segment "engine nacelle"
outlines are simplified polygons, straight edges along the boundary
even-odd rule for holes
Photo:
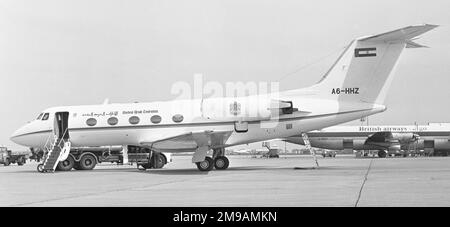
[[[388,149],[389,153],[398,153],[401,149],[401,145],[399,144],[393,144],[389,146]]]
[[[409,143],[418,141],[420,138],[420,136],[416,134],[412,133],[392,133],[392,139],[397,140],[401,143]]]
[[[269,120],[285,114],[291,114],[298,109],[293,108],[293,105],[291,101],[284,101],[261,97],[257,97],[244,97],[220,99],[212,98],[203,100],[201,107],[203,117],[210,119],[219,120],[243,121],[262,120]]]

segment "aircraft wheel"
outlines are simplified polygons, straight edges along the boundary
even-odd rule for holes
[[[212,158],[208,157],[205,157],[205,160],[201,162],[197,162],[196,164],[198,169],[201,171],[210,171],[212,170],[214,166],[214,162]]]
[[[85,154],[80,160],[79,165],[81,170],[92,170],[96,166],[97,162],[94,156],[89,154]]]
[[[37,171],[41,173],[44,171],[43,168],[43,164],[39,164],[37,167]]]
[[[229,159],[227,157],[223,156],[221,156],[217,157],[214,161],[214,167],[218,170],[224,170],[228,168],[229,166]]]
[[[69,155],[66,160],[62,161],[59,162],[57,166],[57,169],[61,171],[69,171],[74,167],[75,163],[75,162],[72,156],[70,155]]]

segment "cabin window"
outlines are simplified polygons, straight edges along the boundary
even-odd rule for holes
[[[86,120],[86,124],[89,126],[95,126],[97,124],[97,120],[94,118],[90,118]]]
[[[110,117],[107,121],[108,124],[111,125],[116,125],[118,123],[118,119],[115,117]]]
[[[177,114],[173,116],[172,120],[177,123],[178,123],[182,122],[184,118],[183,115],[179,114]]]
[[[140,120],[139,117],[135,116],[133,116],[129,118],[129,123],[132,124],[138,124]]]
[[[42,116],[44,113],[40,113],[36,119],[36,120],[40,120]]]
[[[49,119],[49,113],[45,113],[42,118],[43,122],[44,121]]]
[[[162,120],[161,116],[157,115],[153,115],[155,116],[152,116],[150,120],[151,120],[152,123],[157,124],[161,122]]]

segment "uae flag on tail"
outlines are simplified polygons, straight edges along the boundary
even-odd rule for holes
[[[378,56],[376,54],[376,48],[356,48],[355,51],[355,57],[374,57]]]

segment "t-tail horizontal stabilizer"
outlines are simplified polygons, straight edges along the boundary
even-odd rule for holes
[[[400,42],[407,42],[439,26],[437,25],[425,24],[423,25],[410,26],[388,32],[372,36],[360,38],[359,41],[376,42],[383,42],[387,43]]]
[[[339,58],[318,84],[314,85],[311,89],[317,91],[320,98],[325,99],[337,100],[342,103],[358,103],[383,104],[388,90],[394,74],[395,68],[403,50],[406,48],[413,48],[426,47],[415,42],[415,38],[437,27],[437,25],[426,25],[410,26],[377,35],[361,37],[353,40]]]

